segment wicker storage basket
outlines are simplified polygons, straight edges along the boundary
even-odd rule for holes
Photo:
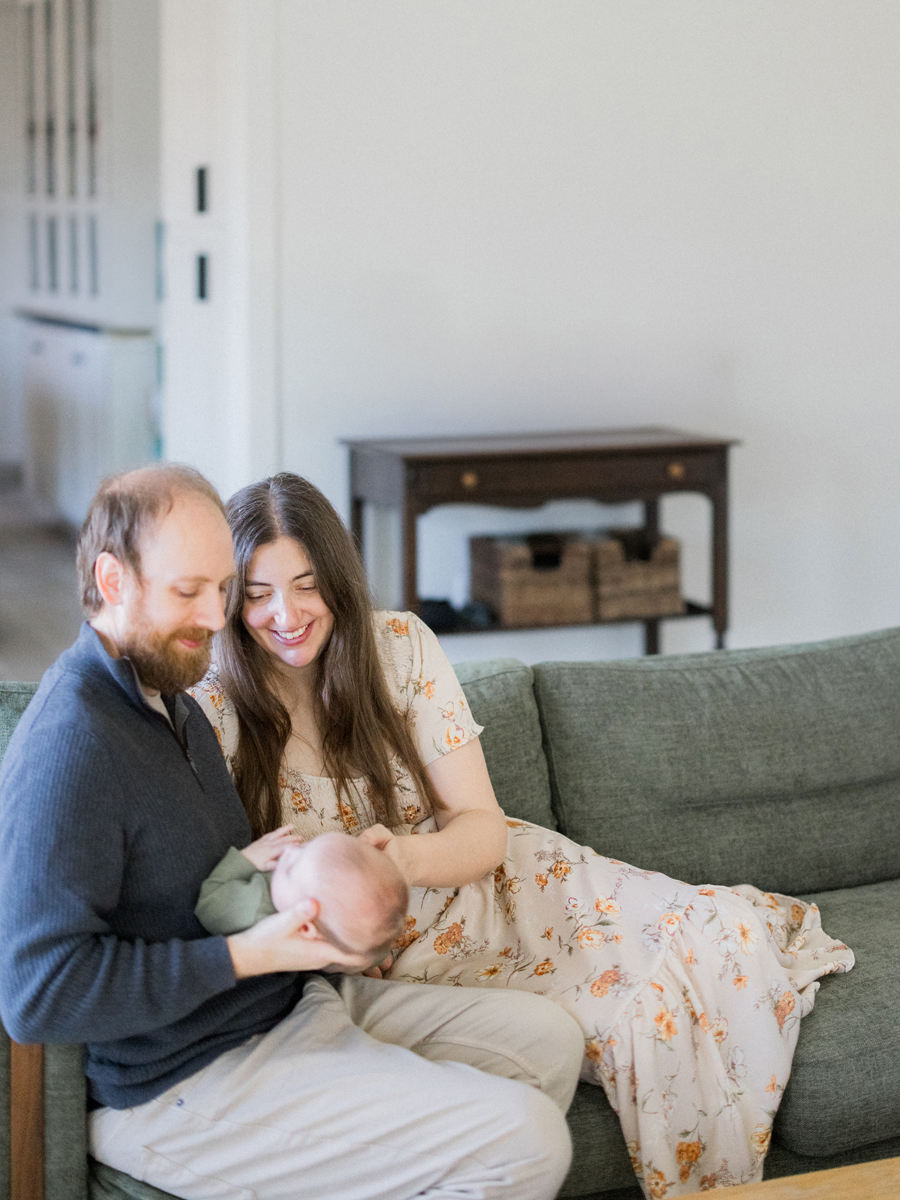
[[[594,573],[597,621],[677,615],[686,611],[680,588],[680,544],[676,539],[661,536],[654,545],[648,543],[641,530],[613,530],[609,536],[594,543]]]
[[[592,580],[594,545],[580,535],[551,534],[526,537],[476,537],[471,539],[471,600],[489,606],[503,628],[589,624],[595,619]]]

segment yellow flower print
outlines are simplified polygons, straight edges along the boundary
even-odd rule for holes
[[[728,1021],[723,1017],[719,1017],[707,1025],[707,1030],[718,1044],[722,1043],[728,1035]]]
[[[339,807],[339,815],[345,827],[348,831],[357,827],[359,822],[351,807],[346,802],[340,802]]]
[[[404,950],[421,936],[420,932],[416,930],[416,917],[407,914],[404,924],[404,928],[392,943],[391,948],[395,950]]]
[[[733,982],[734,987],[738,990],[745,989],[749,981],[749,977],[745,975],[740,974],[734,977]]]
[[[552,939],[553,930],[553,926],[547,926],[543,932],[540,936],[547,939],[548,941]]]
[[[688,966],[692,966],[695,960],[694,957],[694,951],[692,947],[684,957],[684,963]]]
[[[748,920],[735,918],[733,923],[738,932],[741,944],[741,950],[743,954],[750,955],[754,953],[754,948],[758,941],[758,937],[753,931],[752,923]]]
[[[711,897],[715,897],[715,891],[713,888],[706,887],[700,888],[698,894],[704,896]]]
[[[679,1175],[681,1183],[686,1183],[693,1167],[699,1159],[702,1153],[702,1143],[698,1140],[688,1142],[679,1142],[676,1147],[676,1161],[680,1167]]]
[[[765,906],[776,911],[780,907],[777,900],[773,894],[767,892],[762,895]]]
[[[645,1184],[648,1195],[654,1200],[661,1200],[667,1193],[669,1186],[672,1186],[672,1182],[666,1180],[664,1172],[657,1170],[650,1170],[645,1177]]]
[[[549,880],[547,874],[541,873],[535,874],[535,880],[539,888],[543,891],[548,885]]]
[[[433,945],[434,950],[439,954],[444,954],[448,952],[452,946],[460,944],[463,938],[463,929],[461,923],[454,923],[448,929],[437,936]]]
[[[517,894],[521,889],[522,880],[517,877],[513,876],[507,880],[507,889],[510,894]]]
[[[603,945],[606,940],[606,936],[601,930],[592,928],[582,928],[576,935],[580,949],[588,949],[597,948]]]
[[[805,917],[805,909],[801,904],[795,903],[791,907],[791,919],[794,924],[802,924]]]
[[[524,827],[526,823],[522,821],[506,818],[506,823],[509,828],[520,828]]]
[[[656,924],[657,929],[671,937],[675,934],[682,919],[680,914],[670,911],[663,914],[659,919]]]
[[[556,969],[550,959],[546,959],[537,965],[532,973],[535,976],[542,976],[550,973],[554,973]]]
[[[766,1087],[766,1091],[773,1094],[779,1090],[779,1086],[777,1082],[777,1078],[775,1073],[773,1073]]]
[[[557,860],[551,869],[553,876],[559,880],[564,880],[570,872],[571,869],[569,864],[561,860]]]
[[[509,957],[512,955],[513,951],[512,947],[506,947],[498,952],[498,957]]]
[[[213,726],[214,732],[219,745],[219,747],[223,754],[225,753],[223,739],[219,729],[215,726]]]
[[[421,815],[419,807],[415,804],[404,806],[403,815],[404,823],[411,825],[416,823]]]
[[[709,1174],[701,1177],[700,1185],[700,1191],[702,1192],[716,1189],[718,1185],[718,1176],[716,1172],[713,1172]]]
[[[594,904],[594,908],[596,912],[614,916],[619,916],[621,911],[619,907],[616,903],[604,896],[596,898]]]
[[[758,1154],[763,1155],[768,1151],[772,1131],[770,1126],[759,1124],[751,1136],[751,1143]]]
[[[599,1065],[602,1055],[602,1050],[599,1042],[597,1038],[591,1038],[585,1042],[585,1057],[589,1060]]]
[[[490,979],[500,974],[502,970],[501,964],[496,963],[479,970],[476,974],[476,978],[482,981]]]
[[[641,1150],[640,1143],[635,1140],[630,1140],[626,1142],[626,1146],[631,1162],[632,1168],[639,1179],[643,1176],[643,1164],[641,1160]]]
[[[444,731],[443,742],[448,749],[455,749],[465,743],[465,732],[461,726],[451,722]]]
[[[776,1004],[774,1010],[775,1015],[780,1029],[783,1029],[785,1023],[795,1006],[796,1000],[793,992],[788,990],[784,992]]]
[[[669,1041],[676,1036],[678,1032],[673,1013],[661,1007],[654,1019],[654,1023],[657,1028],[659,1037],[665,1041]]]
[[[401,621],[399,618],[393,618],[386,621],[387,627],[398,637],[409,637],[409,627],[408,622]]]
[[[603,972],[602,975],[593,981],[590,986],[590,991],[593,996],[600,998],[605,997],[613,986],[621,980],[621,972],[613,968]]]

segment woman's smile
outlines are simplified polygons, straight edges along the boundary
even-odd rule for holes
[[[274,628],[271,631],[272,635],[279,641],[286,645],[296,645],[303,641],[313,622],[308,622],[307,624],[291,632],[281,631]]]

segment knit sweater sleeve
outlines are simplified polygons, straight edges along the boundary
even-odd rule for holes
[[[228,947],[222,937],[151,942],[116,936],[107,917],[116,910],[123,888],[130,832],[121,819],[125,808],[122,783],[112,755],[92,734],[77,727],[57,727],[40,754],[9,754],[4,762],[0,808],[0,1014],[10,1035],[19,1042],[102,1042],[139,1035],[179,1020],[213,996],[234,986],[235,978]]]

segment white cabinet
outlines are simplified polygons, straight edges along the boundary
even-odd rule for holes
[[[99,482],[108,474],[141,465],[155,458],[157,434],[153,412],[155,341],[151,336],[118,334],[30,320],[24,322],[25,397],[29,448],[27,471],[29,486],[40,499],[71,524],[80,525]]]

